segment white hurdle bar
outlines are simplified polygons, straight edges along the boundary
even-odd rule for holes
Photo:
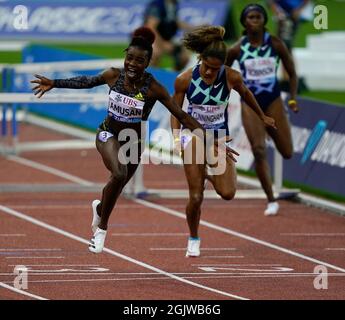
[[[12,122],[17,122],[17,111],[13,108],[11,106],[23,104],[40,103],[93,103],[91,104],[104,103],[105,106],[107,102],[107,96],[103,94],[84,93],[74,94],[56,94],[50,93],[39,98],[33,94],[27,93],[0,93],[0,106],[4,104],[11,105],[8,109],[12,110]],[[11,147],[0,144],[0,153],[9,154],[16,154],[22,151],[37,150],[43,150],[47,148],[53,149],[54,145],[56,149],[69,145],[73,141],[61,141],[46,143],[39,142],[31,143],[18,143],[18,139],[17,136],[13,136]],[[93,145],[88,141],[74,141],[74,145],[71,145],[70,148],[77,147],[79,144],[79,148],[87,147]],[[7,114],[3,113],[3,118]],[[1,120],[6,122],[6,118]]]

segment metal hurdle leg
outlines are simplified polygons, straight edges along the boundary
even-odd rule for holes
[[[1,153],[7,153],[6,139],[7,133],[7,116],[8,104],[3,102],[2,107],[2,118],[1,131],[0,150]],[[1,91],[6,92],[8,89],[8,68],[4,68],[2,74],[2,86]]]
[[[275,149],[274,152],[274,187],[277,192],[282,189],[283,183],[283,159],[277,149]]]

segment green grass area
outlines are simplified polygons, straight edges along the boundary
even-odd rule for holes
[[[0,51],[0,63],[17,63],[21,62],[22,58],[22,53],[17,51]]]
[[[335,91],[301,91],[300,96],[306,97],[326,102],[331,102],[340,105],[341,107],[345,107],[345,92]]]
[[[62,49],[84,53],[102,57],[107,59],[120,58],[124,57],[124,51],[127,47],[127,44],[113,43],[60,43],[56,42],[56,43],[45,44],[50,47],[56,47]],[[43,43],[38,43],[41,44]]]
[[[22,53],[17,51],[13,52],[11,51],[0,51],[0,64],[13,63],[20,63],[22,60]],[[0,91],[2,87],[2,74],[0,71]]]
[[[88,43],[80,43],[76,44],[66,43],[52,43],[48,45],[51,47],[57,47],[61,49],[69,50],[74,51],[95,55],[102,57],[111,59],[114,58],[124,58],[124,51],[127,47],[127,44],[116,44],[96,43],[92,45]],[[173,64],[173,59],[169,56],[163,56],[161,63],[161,68],[171,68]]]
[[[299,189],[304,192],[307,193],[329,200],[332,200],[337,202],[340,204],[344,204],[345,202],[345,197],[341,195],[336,194],[322,190],[314,188],[311,187],[303,184],[300,184],[288,181],[284,181],[284,186],[288,188]]]

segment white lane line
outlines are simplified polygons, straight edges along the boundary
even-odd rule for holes
[[[332,237],[345,236],[345,233],[282,233],[279,235],[284,236],[299,236],[316,237]]]
[[[12,256],[10,257],[5,257],[5,259],[63,259],[66,257],[60,256],[41,256],[43,257],[35,256],[30,257],[28,256],[19,257],[17,256]]]
[[[185,248],[172,248],[168,247],[166,248],[150,248],[151,251],[184,251],[187,249]],[[234,251],[238,249],[234,248],[202,248],[199,250],[204,251]]]
[[[132,237],[141,236],[159,237],[176,236],[186,236],[189,234],[187,233],[113,233],[110,235],[115,236],[128,236]]]
[[[247,275],[243,274],[231,275],[220,275],[218,276],[214,274],[210,275],[194,276],[190,276],[182,277],[180,278],[189,281],[186,279],[220,279],[241,278],[239,279],[246,278],[285,278],[308,277],[315,278],[316,274],[283,274],[259,274]],[[171,280],[171,277],[132,277],[128,278],[98,278],[76,279],[60,279],[38,280],[31,280],[27,282],[32,283],[56,283],[63,282],[61,283],[68,282],[97,282],[120,281],[144,281],[150,280],[148,281],[157,280],[161,281],[164,280]],[[340,273],[333,273],[331,274],[327,274],[328,276],[337,277],[343,277],[344,275]]]
[[[25,234],[0,234],[0,237],[24,237],[27,235]]]
[[[230,258],[228,259],[237,258],[244,258],[244,256],[228,256],[230,255],[224,256],[207,256],[204,255],[199,257],[200,258],[205,258],[203,259],[210,258],[217,258],[215,259],[220,258]]]
[[[9,206],[13,209],[18,210],[36,209],[43,210],[53,210],[70,208],[79,209],[87,209],[91,207],[91,203],[90,205],[82,204],[74,204],[70,203],[72,204],[64,204],[66,205],[60,204],[50,204],[30,205],[26,205],[6,204]],[[141,205],[133,204],[122,204],[120,203],[116,205],[117,208],[126,209],[139,209],[143,207]]]
[[[331,264],[293,251],[277,245],[258,239],[230,229],[222,227],[212,223],[210,223],[204,220],[200,220],[200,224],[207,227],[245,240],[250,241],[275,250],[306,260],[317,264],[318,265],[323,265],[332,269],[345,273],[345,269]],[[185,214],[169,208],[164,207],[164,206],[152,203],[145,200],[137,199],[131,200],[144,206],[158,210],[158,211],[167,213],[176,217],[181,218],[185,220]]]
[[[106,275],[113,275],[117,273],[97,272],[61,272],[57,271],[43,272],[39,272],[34,270],[30,270],[26,272],[28,273],[27,274],[31,276],[40,276],[44,275],[55,276],[77,275],[91,275],[95,276],[97,275],[101,276]],[[13,273],[0,273],[0,276],[13,276]]]
[[[215,264],[203,263],[201,264],[192,264],[192,266],[238,266],[242,267],[247,266],[277,266],[281,267],[283,265],[279,264]]]
[[[182,275],[188,276],[201,275],[215,275],[213,276],[222,275],[308,275],[312,276],[312,275],[316,276],[317,274],[309,272],[216,272],[194,272],[190,273],[186,272],[187,273],[171,273],[171,274],[183,276]],[[128,276],[151,276],[153,275],[160,276],[155,273],[52,273],[54,272],[48,273],[33,273],[27,272],[32,276],[39,276],[43,275],[54,276],[77,275],[85,275],[102,276],[107,275]],[[345,274],[341,273],[328,273],[328,275],[339,276],[345,277]],[[0,275],[7,276],[13,276],[13,273],[1,273]],[[164,278],[168,279],[169,278],[163,275],[158,278]]]
[[[0,248],[0,251],[60,251],[63,249],[59,248]]]
[[[24,266],[28,267],[30,266],[46,267],[50,267],[52,266],[56,267],[57,266],[62,267],[79,266],[84,267],[82,266],[93,267],[97,267],[100,265],[90,264],[27,264]],[[12,266],[16,267],[18,265],[16,264],[14,265],[10,264],[7,266]]]
[[[345,251],[345,248],[326,248],[323,250],[336,251]]]
[[[106,252],[112,255],[135,264],[158,273],[166,276],[183,283],[205,290],[225,296],[241,300],[248,300],[250,299],[236,295],[209,287],[196,283],[174,275],[165,271],[140,261],[107,248],[104,248],[104,252]],[[56,233],[64,236],[71,239],[78,241],[87,245],[89,244],[89,240],[80,237],[56,227],[53,226],[36,219],[24,214],[7,207],[0,205],[0,210],[6,213],[39,226]]]
[[[41,164],[37,162],[20,157],[11,155],[6,157],[9,160],[37,169],[60,177],[73,182],[86,186],[91,186],[95,184],[91,182],[80,178],[57,169]]]
[[[59,272],[31,272],[29,269],[28,273],[31,276],[49,275],[53,276],[78,275],[93,275],[102,276],[106,275],[129,276],[147,276],[158,275],[154,272],[136,273],[131,273],[101,272],[103,273],[97,272],[83,272],[77,273],[67,272],[63,273]],[[315,275],[315,273],[303,272],[296,273],[292,272],[272,272],[274,271],[268,272],[208,272],[173,272],[170,274],[179,275],[233,275],[242,274],[246,275],[265,274],[276,275],[280,274],[301,275],[299,274]],[[13,276],[13,273],[0,273],[0,275],[7,276]],[[337,273],[341,275],[345,276],[345,274]],[[163,278],[167,276],[162,275]]]
[[[32,294],[23,290],[17,289],[11,286],[6,284],[7,283],[0,282],[0,287],[2,287],[15,292],[26,296],[40,300],[47,300],[49,299],[36,295]]]

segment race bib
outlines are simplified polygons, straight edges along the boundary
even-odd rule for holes
[[[113,134],[109,132],[105,131],[102,131],[98,133],[98,139],[102,142],[107,142],[112,136],[113,138]]]
[[[203,127],[208,128],[216,127],[216,126],[225,122],[225,106],[223,105],[197,105],[193,104],[192,106],[191,104],[191,114]]]
[[[108,114],[114,119],[118,121],[125,122],[140,122],[142,119],[143,109],[145,102],[134,98],[129,97],[125,95],[112,91],[109,96],[108,110]]]
[[[249,80],[264,80],[272,78],[274,78],[276,73],[276,62],[275,58],[271,57],[267,58],[261,58],[249,59],[244,61],[246,72],[246,79]]]

